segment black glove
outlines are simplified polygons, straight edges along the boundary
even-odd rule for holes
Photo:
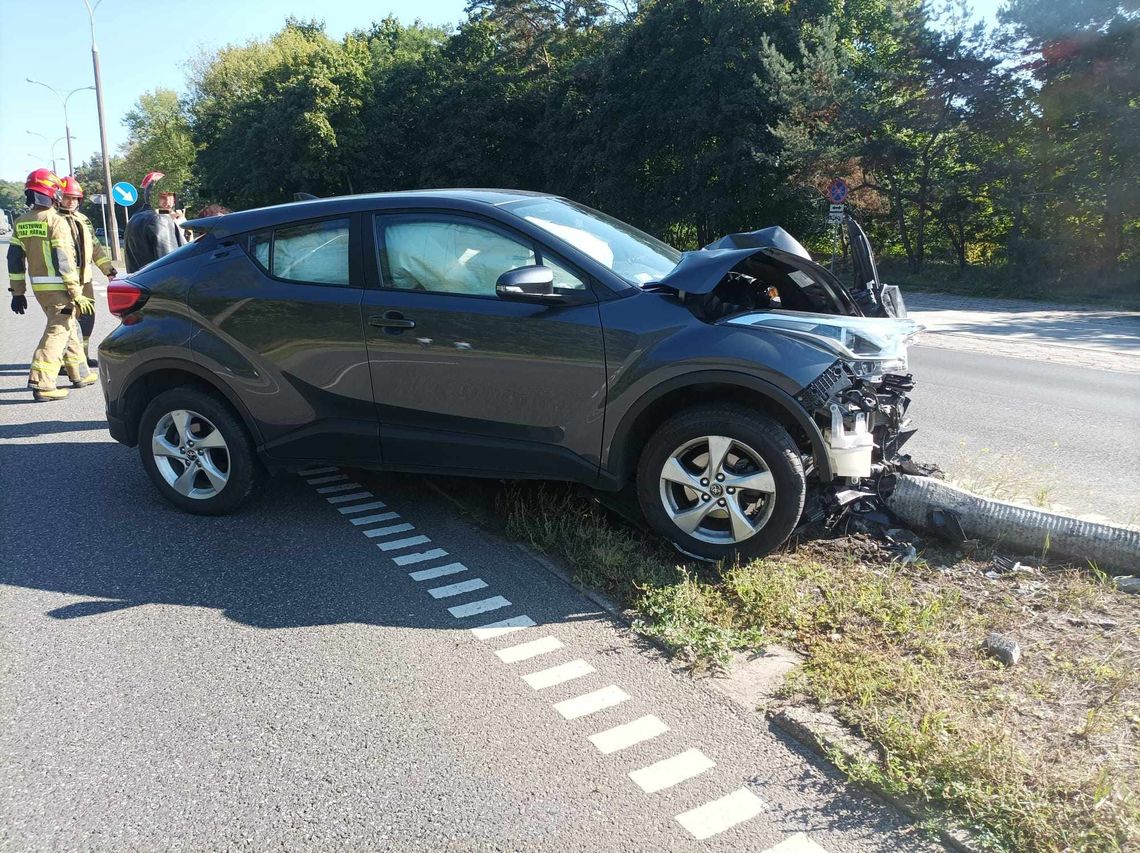
[[[28,306],[28,302],[25,295],[13,295],[11,302],[11,309],[13,313],[20,315],[24,314]]]

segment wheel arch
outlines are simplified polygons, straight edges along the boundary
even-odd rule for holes
[[[262,445],[262,439],[256,423],[238,397],[200,365],[177,359],[155,359],[131,374],[124,384],[124,392],[120,395],[117,415],[123,424],[127,434],[125,444],[132,447],[137,446],[139,421],[150,400],[164,391],[179,387],[195,387],[219,395],[234,412],[247,430],[259,450]]]
[[[762,412],[785,426],[797,442],[806,441],[810,449],[816,472],[823,482],[829,482],[833,476],[822,433],[812,417],[793,397],[771,383],[751,375],[729,371],[699,371],[672,378],[656,386],[633,403],[622,416],[610,442],[610,450],[602,471],[603,478],[611,488],[621,488],[635,469],[642,449],[656,426],[675,413],[701,404],[729,402],[747,406]]]

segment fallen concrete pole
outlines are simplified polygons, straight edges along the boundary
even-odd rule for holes
[[[928,477],[900,475],[888,503],[891,510],[914,528],[930,528],[929,512],[934,509],[949,510],[956,514],[968,537],[985,539],[1030,554],[1040,554],[1048,547],[1048,556],[1060,556],[1083,563],[1090,561],[1106,572],[1121,574],[1140,574],[1140,531],[1121,527],[1085,521],[1072,517],[988,499]]]

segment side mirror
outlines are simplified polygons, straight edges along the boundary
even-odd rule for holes
[[[510,270],[501,274],[496,283],[496,293],[499,298],[510,300],[540,302],[557,301],[561,298],[553,289],[553,270],[545,266],[531,265]]]

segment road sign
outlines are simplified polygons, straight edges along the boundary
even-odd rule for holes
[[[138,191],[132,184],[122,181],[115,184],[112,188],[112,196],[116,204],[124,206],[129,206],[134,204],[138,198]]]
[[[828,198],[835,204],[842,204],[846,199],[848,195],[848,187],[845,181],[840,178],[835,178],[828,187],[827,194]]]
[[[842,224],[846,216],[844,204],[831,204],[829,208],[828,219],[828,223],[833,223]]]
[[[90,199],[91,203],[99,205],[105,205],[107,200],[105,194],[93,194]]]

